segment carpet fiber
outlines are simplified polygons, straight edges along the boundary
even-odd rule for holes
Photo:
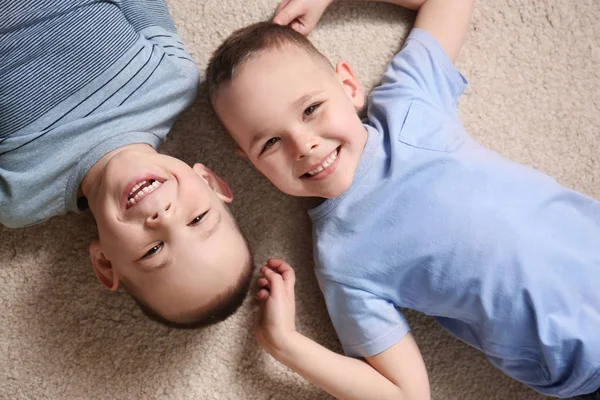
[[[326,399],[330,397],[277,363],[258,347],[252,331],[257,305],[249,298],[239,313],[224,323],[201,331],[171,331],[147,320],[123,291],[113,293],[103,290],[95,279],[88,261],[87,246],[96,234],[91,214],[60,216],[41,225],[21,230],[0,229],[0,399]],[[485,145],[510,158],[549,173],[565,185],[600,199],[600,6],[599,0],[478,0],[466,45],[457,64],[471,84],[459,102],[459,113],[470,134]],[[202,94],[175,125],[164,149],[189,163],[202,161],[228,181],[236,195],[232,207],[254,250],[256,264],[263,264],[270,255],[284,258],[297,268],[297,324],[300,331],[332,349],[340,351],[312,270],[310,226],[302,202],[279,193],[244,161],[234,156],[232,144],[226,139]],[[415,15],[392,5],[337,2],[329,9],[311,39],[333,62],[343,58],[349,62],[367,91],[376,85],[384,68],[404,39]],[[407,315],[428,367],[433,399],[540,399],[538,395],[489,366],[484,356],[443,332],[431,318],[411,312]],[[234,29],[269,17],[276,4],[275,0],[171,0],[167,2],[184,43],[202,71],[212,51]]]

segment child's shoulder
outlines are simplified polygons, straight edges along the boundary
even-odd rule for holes
[[[396,102],[390,102],[388,99],[421,98],[435,105],[447,110],[454,109],[457,101],[466,88],[468,82],[461,73],[457,70],[452,61],[435,38],[422,29],[413,28],[401,49],[389,63],[384,73],[380,84],[372,93],[370,97],[371,103],[381,97],[385,99],[385,103],[391,106],[396,106]]]

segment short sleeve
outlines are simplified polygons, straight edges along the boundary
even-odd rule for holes
[[[463,76],[457,71],[452,62],[436,40],[425,31],[415,28],[411,32],[404,46],[387,67],[380,86],[373,90],[369,98],[368,111],[368,122],[378,130],[387,134],[404,144],[416,148],[445,152],[453,152],[464,142],[465,134],[456,111],[456,102],[468,84]]]
[[[402,314],[393,303],[366,291],[328,280],[319,278],[320,285],[324,295],[330,317],[344,350],[345,354],[352,357],[367,357],[381,353],[401,340],[410,330],[407,322]]]
[[[449,111],[453,110],[459,97],[464,91],[468,82],[456,68],[438,42],[429,33],[414,27],[401,50],[388,65],[382,79],[380,86],[375,89],[371,95],[371,102],[377,102],[380,98],[385,99],[391,96],[409,98],[419,98],[427,100],[444,110]]]
[[[137,32],[152,26],[159,26],[172,33],[176,33],[176,29],[172,20],[167,6],[164,0],[121,0],[117,3],[128,21]]]

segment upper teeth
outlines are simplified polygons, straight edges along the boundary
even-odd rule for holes
[[[156,180],[155,179],[152,183],[140,190],[140,188],[149,182],[145,180],[136,184],[131,190],[128,195],[128,208],[136,204],[147,195],[157,189],[162,183]],[[139,192],[134,195],[134,193],[139,190]]]
[[[338,154],[338,150],[337,149],[329,155],[329,156],[321,165],[307,173],[308,175],[313,176],[321,172],[325,169],[329,167],[336,159]]]

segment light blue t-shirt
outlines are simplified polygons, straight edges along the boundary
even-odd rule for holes
[[[490,362],[510,376],[547,395],[566,397],[592,392],[600,387],[600,202],[563,187],[547,175],[504,158],[476,143],[465,131],[456,113],[456,103],[467,84],[435,39],[423,31],[415,28],[386,70],[381,84],[370,96],[367,123],[368,139],[352,185],[341,197],[330,199],[311,211],[315,241],[316,273],[332,320],[347,355],[363,357],[375,355],[396,344],[410,329],[398,307],[414,309],[434,317],[446,330],[485,353]]]
[[[0,12],[0,224],[15,228],[34,224],[52,216],[78,210],[78,189],[85,174],[106,153],[129,144],[144,143],[157,147],[166,137],[175,120],[195,99],[199,78],[198,68],[183,46],[163,0],[30,0],[6,3]]]

